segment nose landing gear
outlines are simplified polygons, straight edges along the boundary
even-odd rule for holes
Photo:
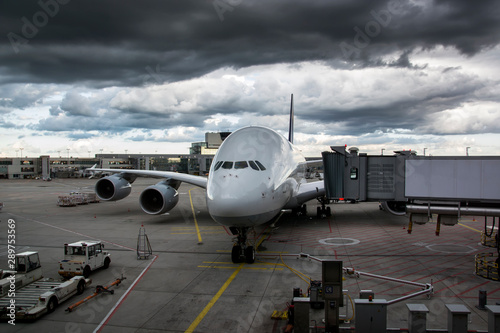
[[[235,227],[231,227],[230,229],[233,235],[237,235],[235,242],[232,249],[231,256],[233,263],[238,263],[245,262],[250,264],[255,262],[255,249],[254,244],[248,244],[247,237],[248,227],[239,228]]]

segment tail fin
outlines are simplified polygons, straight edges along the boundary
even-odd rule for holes
[[[290,112],[289,131],[289,135],[288,139],[290,143],[293,143],[294,122],[294,115],[293,98],[293,94],[291,94],[291,99]]]

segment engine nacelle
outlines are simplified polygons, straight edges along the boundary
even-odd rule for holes
[[[140,204],[143,211],[149,214],[156,215],[165,213],[169,211],[175,207],[178,202],[179,198],[178,192],[175,188],[171,186],[166,183],[168,181],[164,181],[151,186],[150,186],[143,191],[140,196]]]
[[[394,215],[401,216],[402,216],[406,214],[406,202],[402,201],[388,201],[384,202],[381,202],[381,208],[386,211]]]
[[[95,186],[95,191],[97,195],[101,200],[108,201],[115,201],[120,200],[128,196],[131,192],[132,187],[129,181],[118,175],[111,175],[98,180]]]

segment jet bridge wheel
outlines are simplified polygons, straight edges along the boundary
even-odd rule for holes
[[[327,206],[329,207],[317,207],[317,217],[318,219],[324,217],[330,217],[331,215],[331,207]]]
[[[324,197],[318,197],[317,199],[318,201],[321,205],[321,207],[317,207],[317,218],[319,219],[325,217],[330,217],[331,215],[331,207],[327,206],[326,206],[329,202],[330,204],[330,200],[323,196]]]

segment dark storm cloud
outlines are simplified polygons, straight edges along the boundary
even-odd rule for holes
[[[360,62],[364,65],[374,64],[382,55],[400,50],[404,53],[416,48],[432,48],[438,45],[450,46],[469,56],[498,43],[500,26],[498,1],[488,0],[474,2],[466,0],[425,2],[414,4],[406,0],[350,1],[302,1],[290,0],[260,1],[248,0],[225,2],[226,6],[220,7],[223,0],[211,1],[189,0],[149,1],[96,1],[43,0],[39,1],[1,1],[0,6],[2,43],[0,47],[0,60],[3,82],[78,83],[95,87],[143,85],[197,77],[222,67],[240,68],[254,65],[315,60],[335,61],[335,59]],[[411,66],[403,56],[398,66]]]
[[[171,128],[177,126],[190,126],[201,127],[203,123],[200,116],[194,113],[182,115],[177,117],[173,115],[149,115],[138,112],[132,113],[124,113],[112,110],[107,112],[100,117],[89,117],[85,115],[66,114],[47,118],[41,120],[36,124],[31,125],[30,128],[37,131],[66,132],[77,131],[81,130],[86,131],[98,131],[102,133],[114,134],[126,132],[136,128],[149,129],[162,129]]]
[[[475,67],[477,60],[497,56],[500,33],[500,2],[492,0],[473,1],[467,0],[378,0],[372,1],[350,0],[143,0],[84,1],[72,0],[0,1],[0,127],[78,140],[96,137],[119,138],[131,141],[185,141],[207,130],[232,130],[248,124],[266,125],[286,133],[290,93],[295,93],[296,133],[302,134],[306,143],[322,139],[316,134],[358,136],[360,142],[382,143],[408,133],[408,140],[416,140],[410,135],[499,132],[497,108],[499,82],[493,75],[484,75],[485,63]],[[493,63],[492,73],[498,70],[498,60],[489,58]]]

